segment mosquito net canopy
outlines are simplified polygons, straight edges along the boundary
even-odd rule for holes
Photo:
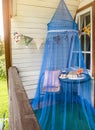
[[[35,97],[34,100],[31,101],[31,105],[33,109],[38,120],[40,126],[42,130],[95,130],[95,112],[93,106],[92,108],[91,93],[91,79],[89,75],[85,65],[78,34],[77,25],[74,21],[67,8],[63,0],[61,0],[55,13],[53,17],[48,25],[48,32],[45,45],[43,59],[42,65],[39,77],[38,84]]]

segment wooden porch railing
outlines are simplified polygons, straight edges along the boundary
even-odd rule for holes
[[[32,109],[29,103],[29,101],[23,86],[21,81],[19,77],[18,71],[17,71],[16,67],[10,67],[8,72],[8,76],[9,92],[9,107],[10,111],[9,118],[9,130],[41,130]]]

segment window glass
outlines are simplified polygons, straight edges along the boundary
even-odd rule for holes
[[[90,45],[90,38],[87,34],[86,37],[86,51],[90,51],[91,50]]]
[[[89,28],[87,28],[90,24],[91,20],[90,22],[90,12],[88,12],[79,16],[80,17],[78,21],[79,28],[83,31],[82,32],[80,38],[82,51],[84,59],[87,69],[89,69],[90,71],[91,67],[91,43],[90,34],[89,36],[87,31],[89,31],[87,29]]]
[[[86,66],[89,70],[90,68],[90,54],[86,54]]]
[[[84,50],[84,35],[82,35],[80,41],[81,39],[81,46],[83,52]]]

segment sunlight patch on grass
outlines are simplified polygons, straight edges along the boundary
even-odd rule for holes
[[[0,80],[0,119],[2,117],[5,112],[6,114],[7,119],[8,117],[8,96],[7,83],[5,80]]]

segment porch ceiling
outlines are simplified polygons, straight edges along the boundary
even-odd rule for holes
[[[70,10],[72,16],[75,17],[75,15],[81,1],[83,1],[83,0],[73,0],[71,1],[71,0],[64,0],[69,10]],[[26,2],[27,0],[19,0],[17,1],[17,0],[11,0],[11,6],[10,7],[12,8],[10,10],[11,10],[11,14],[12,16],[16,16],[17,15],[17,2],[21,2],[21,3],[24,2],[25,3],[31,4],[32,2],[30,2],[30,0],[28,0],[28,2]],[[48,0],[48,1],[44,0],[43,2],[42,0],[39,1],[42,1],[43,3],[47,3],[48,4],[50,2],[50,3],[59,3],[60,0]],[[35,3],[37,3],[37,0],[35,2],[32,3],[35,5]],[[54,4],[57,5],[57,4]],[[29,2],[29,3],[28,3]]]
[[[71,13],[71,14],[73,17],[74,18],[76,14],[77,9],[78,9],[80,2],[80,0],[72,0],[72,3],[71,0],[65,0],[65,2],[67,6]]]

